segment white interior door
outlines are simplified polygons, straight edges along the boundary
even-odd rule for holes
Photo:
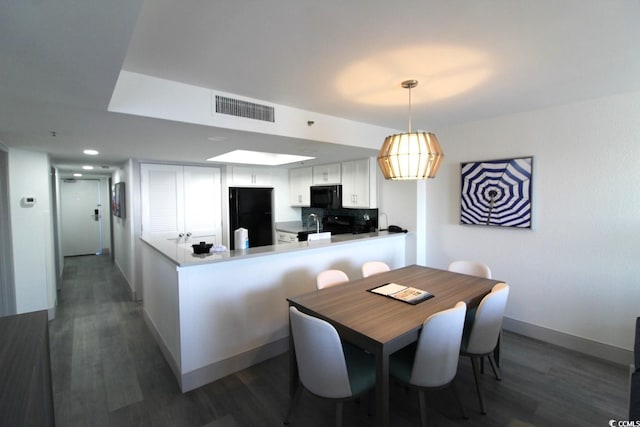
[[[185,231],[190,234],[192,240],[202,238],[211,243],[214,235],[216,243],[220,243],[222,239],[221,230],[222,219],[221,194],[221,175],[219,169],[213,168],[184,166],[184,179],[185,189],[184,193],[185,213]]]
[[[100,180],[76,180],[70,183],[62,179],[60,187],[61,236],[63,256],[69,256],[95,254],[100,254],[102,249],[101,237],[101,222],[102,212],[100,198]]]

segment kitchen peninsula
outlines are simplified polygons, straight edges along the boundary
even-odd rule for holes
[[[381,260],[396,268],[406,265],[406,234],[374,233],[332,236],[331,239],[266,246],[234,251],[216,252],[202,256],[193,254],[191,244],[198,242],[178,243],[174,240],[142,237],[143,287],[143,309],[145,320],[177,378],[183,392],[189,391],[222,377],[287,351],[288,347],[288,323],[287,298],[316,290],[315,278],[320,271],[331,268],[341,269],[354,279],[361,277],[360,266],[366,261]]]

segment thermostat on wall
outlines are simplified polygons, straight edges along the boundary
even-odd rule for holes
[[[24,196],[21,201],[23,206],[26,207],[34,206],[36,202],[36,198],[32,196]]]

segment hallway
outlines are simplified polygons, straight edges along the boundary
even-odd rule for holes
[[[288,355],[284,354],[185,394],[180,393],[177,382],[142,318],[142,303],[130,301],[127,284],[108,256],[66,257],[62,288],[58,293],[57,318],[50,322],[50,335],[56,426],[198,426],[217,427],[280,426],[288,406]],[[471,419],[463,420],[446,390],[428,394],[430,424],[441,426],[550,426],[606,426],[610,419],[625,420],[627,411],[628,368],[606,362],[513,334],[504,333],[502,354],[503,381],[498,382],[489,374],[484,376],[484,386],[489,412],[486,416],[479,415],[470,364],[467,359],[461,359],[458,376],[460,392]],[[334,404],[305,393],[291,418],[291,426],[331,426],[334,421]],[[400,385],[392,385],[391,420],[393,426],[414,426],[419,424],[417,397],[413,391],[407,392]],[[366,414],[367,405],[350,402],[344,405],[344,426],[374,426],[374,419]]]
[[[50,336],[56,422],[58,426],[136,426],[140,425],[169,426],[202,426],[212,419],[213,409],[209,410],[196,400],[202,397],[198,391],[182,395],[174,376],[142,319],[142,303],[130,301],[126,282],[107,256],[66,257],[63,284],[60,292],[56,319],[50,323]]]

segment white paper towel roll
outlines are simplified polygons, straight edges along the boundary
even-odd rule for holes
[[[249,245],[248,234],[248,230],[244,228],[239,228],[234,231],[234,246],[235,250],[248,249]]]

